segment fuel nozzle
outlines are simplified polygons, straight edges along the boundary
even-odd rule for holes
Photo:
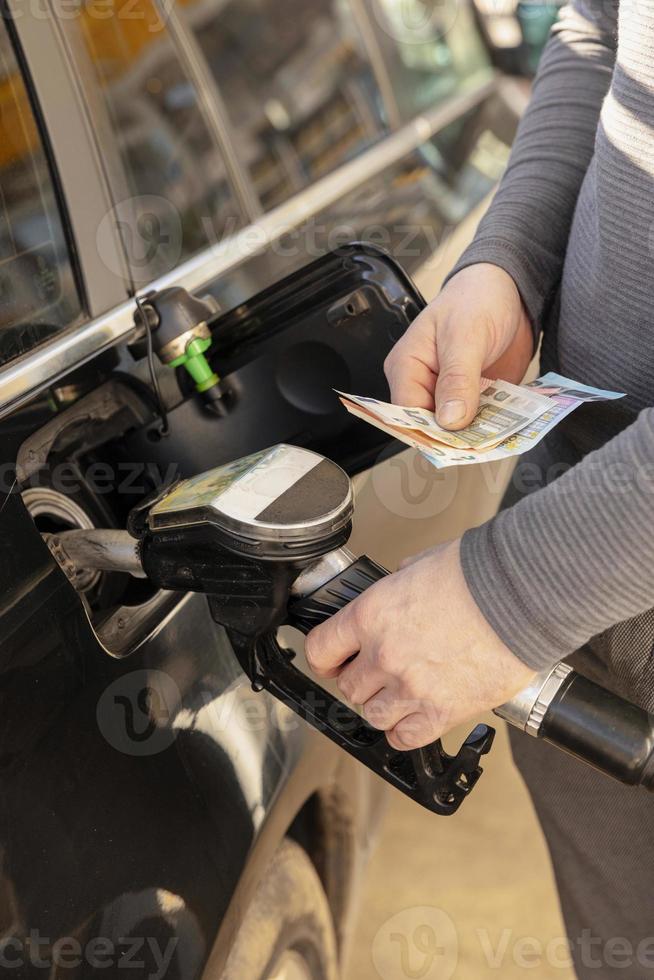
[[[201,299],[180,287],[172,287],[148,294],[139,301],[134,321],[151,332],[153,348],[162,362],[172,368],[183,368],[193,382],[195,390],[216,414],[224,414],[223,392],[219,377],[210,365],[207,355],[212,343],[211,333],[207,321],[216,311],[211,299]]]
[[[141,529],[132,521],[133,532],[141,535],[141,556],[146,575],[163,588],[203,592],[210,596],[214,608],[224,607],[223,615],[233,628],[249,636],[256,628],[253,617],[255,607],[262,630],[284,615],[292,583],[302,569],[343,545],[350,535],[354,499],[349,478],[337,465],[312,451],[280,444],[179,483],[138,514]]]
[[[482,771],[479,761],[492,745],[494,729],[478,724],[454,755],[446,753],[440,741],[411,753],[392,750],[385,736],[296,667],[292,652],[279,645],[276,628],[287,624],[305,633],[339,611],[388,572],[365,555],[357,559],[344,548],[350,533],[353,508],[351,480],[336,464],[315,453],[297,447],[278,445],[176,484],[133,510],[126,531],[95,530],[63,532],[49,541],[53,553],[73,582],[86,569],[114,569],[147,576],[159,589],[205,592],[214,619],[227,630],[236,656],[255,689],[265,689],[373,771],[434,813],[453,814],[475,785]],[[586,679],[562,663],[535,678],[534,682],[495,712],[511,724],[558,747],[619,780],[654,791],[654,716]]]
[[[398,752],[390,747],[384,732],[376,729],[295,666],[293,653],[279,644],[276,627],[289,624],[304,633],[343,607],[388,572],[367,557],[355,558],[343,548],[351,531],[353,496],[350,479],[336,464],[311,451],[281,444],[178,484],[135,515],[130,528],[140,539],[140,557],[147,576],[162,588],[206,592],[213,618],[226,629],[239,662],[256,690],[267,690],[363,764],[422,805],[439,814],[453,813],[481,776],[480,757],[491,748],[494,731],[484,725],[477,726],[454,756],[445,752],[440,742],[414,752]]]

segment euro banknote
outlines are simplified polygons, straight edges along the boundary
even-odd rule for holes
[[[479,410],[469,427],[454,432],[444,429],[436,423],[433,413],[424,409],[399,406],[369,398],[338,392],[341,402],[349,412],[419,451],[437,468],[494,461],[520,455],[534,446],[566,416],[584,402],[610,400],[624,397],[624,393],[605,390],[579,383],[551,371],[526,385],[517,386],[505,381],[482,378]]]

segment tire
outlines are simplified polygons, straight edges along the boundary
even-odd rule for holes
[[[305,851],[291,839],[285,839],[274,856],[264,876],[258,885],[253,900],[246,913],[220,980],[338,980],[337,953],[334,926],[326,895],[319,878]]]

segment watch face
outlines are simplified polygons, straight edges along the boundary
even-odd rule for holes
[[[311,451],[287,445],[278,445],[182,482],[152,508],[147,519],[151,530],[201,523],[209,523],[249,538],[294,537],[334,528],[335,524],[349,520],[352,509],[352,494],[349,478],[336,464]]]

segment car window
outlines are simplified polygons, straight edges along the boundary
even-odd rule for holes
[[[471,8],[457,0],[369,0],[368,9],[385,55],[397,104],[403,118],[408,119],[440,103],[457,92],[480,83],[491,76],[492,71],[488,55],[476,26]]]
[[[0,23],[0,365],[6,363],[77,320],[82,309],[49,164],[27,89],[5,23]]]
[[[244,225],[241,211],[232,193],[224,161],[203,114],[197,89],[180,58],[162,13],[151,0],[82,0],[81,16],[75,19],[109,114],[112,130],[124,167],[131,197],[117,208],[123,240],[134,279],[143,283],[174,268],[178,263]]]
[[[185,0],[183,10],[202,48],[221,93],[235,133],[240,158],[247,167],[263,207],[268,210],[353,157],[376,141],[385,131],[383,106],[356,22],[347,0],[283,0],[234,0],[208,4]]]

